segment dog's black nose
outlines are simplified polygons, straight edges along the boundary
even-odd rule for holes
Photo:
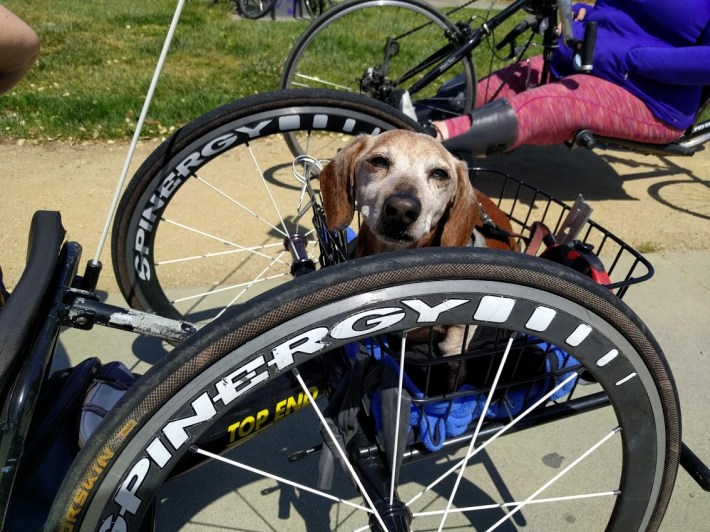
[[[410,194],[393,194],[386,199],[384,206],[384,212],[387,222],[395,225],[406,226],[411,224],[417,220],[421,212],[421,205],[418,199]]]

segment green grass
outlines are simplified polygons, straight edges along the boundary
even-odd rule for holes
[[[39,35],[42,45],[41,56],[27,77],[10,92],[0,97],[0,141],[23,139],[53,140],[118,139],[132,136],[176,4],[175,0],[92,0],[54,0],[49,3],[32,0],[9,0],[5,5],[28,22]],[[210,8],[210,0],[190,0],[186,4],[143,132],[145,136],[161,136],[217,106],[248,95],[276,89],[283,64],[290,48],[308,23],[301,21],[286,22],[235,20],[230,17],[230,2],[222,1]],[[476,57],[479,76],[489,69],[490,53],[484,44]],[[345,61],[348,51],[343,49],[333,62]]]
[[[176,3],[165,0],[145,0],[141,2],[122,0],[55,0],[49,4],[27,0],[13,0],[6,6],[25,19],[39,35],[42,47],[40,59],[28,76],[9,93],[1,97],[0,135],[3,139],[26,138],[121,138],[131,135],[142,106]],[[186,3],[156,94],[145,131],[147,135],[158,135],[232,99],[276,88],[282,64],[293,41],[306,24],[298,22],[284,24],[230,19],[228,2],[221,2],[210,8],[207,0],[193,0]]]
[[[640,253],[645,254],[654,253],[659,251],[663,249],[663,246],[655,242],[649,241],[645,241],[638,245],[635,249]]]

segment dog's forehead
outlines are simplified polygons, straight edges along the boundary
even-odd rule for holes
[[[455,165],[456,159],[443,147],[441,143],[428,135],[404,130],[393,130],[382,133],[375,137],[363,154],[364,157],[379,154],[388,155],[394,158],[403,157],[410,158],[414,161],[420,161],[424,163],[430,163],[434,161],[451,165]]]

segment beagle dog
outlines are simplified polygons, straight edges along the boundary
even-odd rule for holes
[[[375,136],[360,135],[344,148],[320,172],[320,187],[328,230],[344,230],[352,222],[355,210],[359,209],[362,219],[355,246],[355,256],[360,257],[396,250],[434,246],[478,246],[515,250],[516,244],[508,217],[486,196],[471,185],[466,164],[456,158],[436,140],[428,135],[402,130],[391,130]],[[465,334],[465,327],[438,328],[438,344],[443,355],[460,354],[469,345],[473,334]],[[497,228],[492,233],[486,230],[491,227]]]
[[[338,153],[332,161],[325,166],[320,175],[320,187],[328,230],[344,230],[352,221],[357,207],[363,219],[358,235],[355,254],[359,257],[395,250],[434,246],[465,246],[470,245],[511,250],[517,247],[508,217],[486,196],[471,185],[466,164],[456,158],[437,141],[428,135],[402,130],[391,130],[375,136],[360,135]],[[486,230],[491,224],[499,230],[492,235]]]

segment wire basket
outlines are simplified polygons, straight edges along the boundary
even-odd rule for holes
[[[525,250],[533,226],[536,222],[544,224],[552,234],[558,234],[562,229],[569,214],[573,207],[536,188],[500,171],[480,168],[471,168],[475,187],[483,192],[507,214],[517,238],[519,249]],[[630,286],[650,279],[654,272],[652,264],[637,251],[618,237],[591,219],[587,219],[580,228],[574,240],[588,245],[601,262],[611,282],[604,284],[618,296],[622,298]],[[316,203],[314,221],[319,238],[321,265],[330,265],[349,260],[348,244],[357,231],[351,230],[332,234],[325,228],[325,216],[322,208]],[[354,227],[359,227],[361,221],[357,211]]]
[[[523,421],[516,423],[516,431],[609,404],[607,396],[577,360],[563,349],[529,335],[519,334],[512,345],[508,344],[510,334],[504,330],[479,326],[475,331],[474,342],[463,354],[443,357],[435,348],[437,341],[433,336],[426,341],[410,346],[409,341],[395,335],[358,345],[359,353],[372,362],[376,361],[386,370],[397,371],[403,359],[408,393],[410,436],[414,441],[406,453],[405,460],[413,460],[449,445],[462,445],[482,416],[480,435],[484,440],[502,430],[521,412],[530,410]],[[525,249],[533,224],[541,221],[556,235],[563,227],[573,207],[538,189],[499,171],[483,169],[472,169],[475,187],[488,195],[509,217],[521,249]],[[587,218],[581,224],[574,240],[591,245],[612,281],[607,285],[620,298],[631,285],[650,279],[653,274],[652,265],[642,255],[605,228]],[[492,389],[495,373],[505,351],[508,358],[496,388]],[[378,409],[377,392],[373,396],[374,411]]]
[[[521,250],[525,248],[524,237],[529,236],[533,222],[543,222],[555,235],[559,230],[572,207],[536,188],[499,171],[480,168],[472,169],[475,187],[484,192],[508,215],[515,232],[521,235],[518,240]],[[622,297],[631,285],[650,279],[654,271],[650,262],[638,252],[608,230],[589,219],[582,227],[576,240],[593,246],[594,253],[598,256],[611,280],[611,284],[605,285],[614,290],[617,297]]]

